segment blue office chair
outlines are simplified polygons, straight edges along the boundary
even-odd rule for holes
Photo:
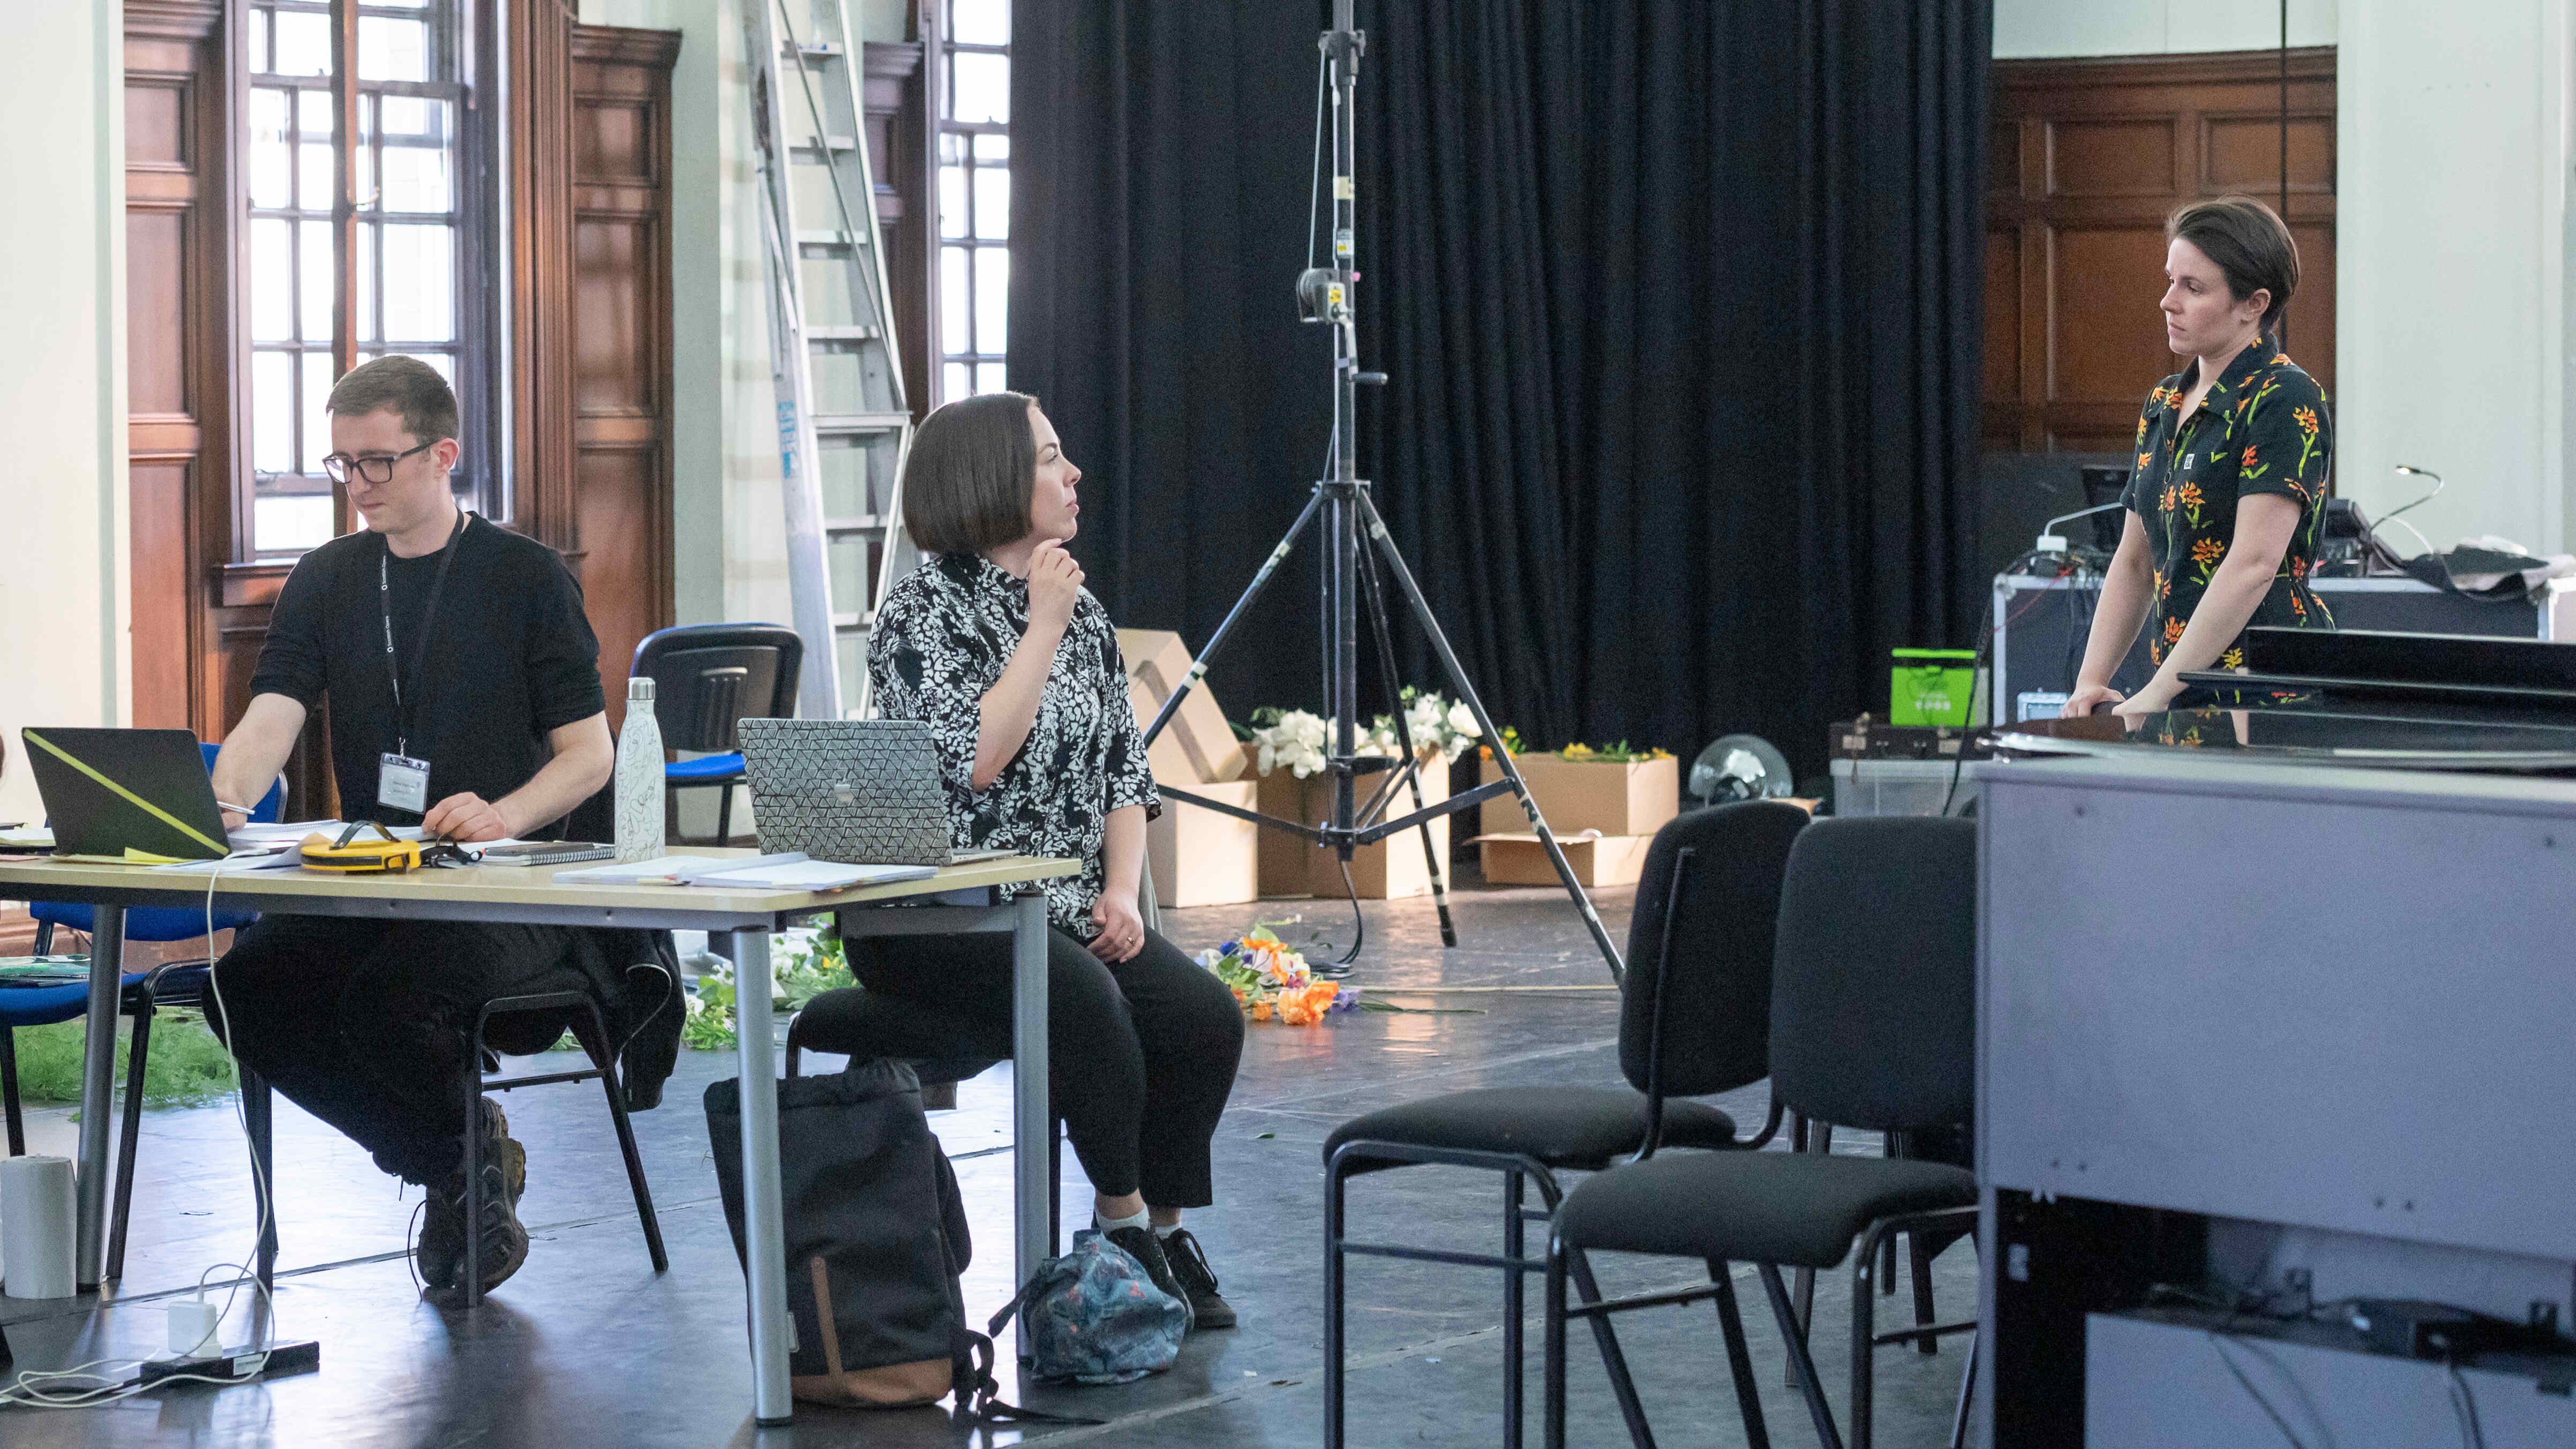
[[[198,1005],[207,989],[208,961],[169,962],[148,972],[124,973],[120,1012],[133,1019],[114,1199],[111,1238],[105,1278],[121,1277],[151,1021],[158,1007]],[[0,988],[0,1111],[4,1111],[9,1156],[24,1155],[26,1149],[14,1040],[17,1028],[47,1025],[80,1017],[86,1013],[88,986],[76,983],[57,987]],[[126,911],[126,940],[157,942],[191,940],[208,935],[205,911],[185,908],[137,908]],[[30,908],[37,923],[36,954],[50,954],[57,929],[88,934],[95,929],[91,906],[37,901]],[[245,1109],[255,1122],[255,1143],[265,1138],[267,1091],[244,1074]],[[264,823],[277,821],[285,797],[282,778],[257,803],[251,820]],[[218,910],[213,915],[214,930],[237,930],[258,919],[255,913]],[[200,743],[209,770],[221,747]]]
[[[678,626],[656,631],[637,643],[629,675],[656,680],[655,716],[666,750],[713,753],[665,764],[666,801],[686,789],[720,789],[717,844],[729,841],[733,787],[745,783],[744,762],[738,747],[739,718],[794,716],[804,642],[794,630],[773,623],[721,623]]]

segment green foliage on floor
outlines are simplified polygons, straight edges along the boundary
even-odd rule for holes
[[[771,961],[773,1009],[782,1016],[800,1009],[823,991],[856,984],[847,966],[842,944],[830,930],[799,929],[772,936]],[[736,1045],[734,976],[729,963],[697,977],[695,991],[685,994],[684,1044],[696,1050],[732,1050]]]
[[[238,1081],[231,1058],[197,1012],[172,1009],[155,1015],[146,1062],[145,1101],[150,1106],[201,1106],[235,1091]],[[22,1101],[75,1103],[79,1096],[86,1021],[77,1019],[17,1030],[15,1038]],[[120,1030],[117,1041],[115,1079],[121,1091],[129,1061],[130,1035]]]

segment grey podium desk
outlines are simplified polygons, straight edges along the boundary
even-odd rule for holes
[[[2576,1313],[2576,1127],[2576,975],[2568,958],[2576,905],[2576,780],[2224,761],[2175,750],[2122,757],[1999,760],[1971,766],[1981,781],[1977,1128],[1984,1286],[1980,1402],[1994,1407],[1994,1445],[2084,1443],[2088,1365],[2107,1406],[2118,1383],[2161,1382],[2167,1407],[2191,1397],[2178,1373],[2100,1357],[2142,1337],[2086,1315],[2125,1307],[2152,1282],[2286,1282],[2286,1269],[2307,1267],[2320,1303],[2357,1295],[2432,1298],[2520,1319],[2534,1298]],[[2178,1439],[2125,1419],[2090,1443],[2227,1442],[2227,1434]],[[2201,1375],[2232,1391],[2222,1364]],[[2183,1345],[2207,1359],[2208,1334]]]
[[[1051,1249],[1046,1050],[1046,921],[1043,895],[1018,893],[1024,885],[1079,872],[1073,860],[1014,857],[943,869],[930,879],[825,892],[556,883],[554,868],[484,866],[389,876],[330,876],[298,869],[228,872],[214,878],[214,899],[221,908],[311,915],[696,930],[731,939],[736,975],[748,1256],[747,1290],[757,1420],[784,1424],[791,1416],[777,1140],[776,1058],[768,956],[770,933],[817,913],[849,912],[846,930],[859,936],[1010,931],[1014,941],[1015,1281],[1025,1281]],[[0,863],[0,898],[87,903],[96,908],[79,1138],[77,1279],[84,1288],[98,1284],[108,1174],[114,1032],[95,1029],[117,1018],[124,909],[145,906],[190,908],[207,902],[209,877],[122,866],[38,860]]]

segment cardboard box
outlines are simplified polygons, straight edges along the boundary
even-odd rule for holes
[[[1190,783],[1225,783],[1243,777],[1245,756],[1204,681],[1190,690],[1174,720],[1149,748],[1149,761],[1157,778],[1187,788]],[[1120,628],[1116,638],[1129,675],[1131,701],[1140,729],[1148,725],[1193,667],[1192,656],[1177,632]]]
[[[1557,837],[1578,882],[1588,889],[1638,884],[1653,836],[1609,836],[1587,835]],[[1491,833],[1477,838],[1487,885],[1537,885],[1558,886],[1562,884],[1536,832]]]
[[[1551,831],[1562,841],[1589,831],[1605,837],[1650,836],[1680,813],[1680,773],[1677,759],[1669,757],[1632,763],[1570,762],[1555,754],[1529,753],[1513,757]],[[1483,835],[1508,835],[1530,831],[1530,823],[1518,800],[1507,793],[1484,801],[1480,823]],[[1481,759],[1481,781],[1489,783],[1503,778],[1496,760]]]
[[[1259,828],[1259,869],[1262,896],[1343,897],[1346,891],[1337,854],[1286,832]],[[1395,899],[1430,893],[1431,882],[1416,829],[1356,850],[1351,865],[1351,884],[1363,899]],[[1324,772],[1300,781],[1283,766],[1258,779],[1261,812],[1316,826],[1330,814],[1332,777]],[[1437,751],[1426,752],[1420,778],[1425,806],[1448,798],[1448,772]],[[1431,822],[1435,849],[1445,871],[1450,845],[1449,816]],[[1414,812],[1410,789],[1401,789],[1381,817],[1396,818]],[[1361,776],[1358,804],[1364,804],[1386,776]]]
[[[1163,814],[1148,827],[1148,859],[1159,905],[1168,908],[1231,904],[1254,901],[1259,897],[1257,836],[1272,834],[1246,821],[1166,797]],[[1249,810],[1257,807],[1258,784],[1253,780],[1183,786],[1216,802]]]
[[[1284,831],[1254,826],[1258,837],[1257,853],[1260,895],[1264,897],[1299,897],[1312,893],[1310,858],[1321,854],[1311,842]],[[1258,810],[1267,816],[1319,825],[1329,811],[1329,773],[1299,780],[1283,765],[1266,776],[1256,776]],[[1252,763],[1253,746],[1241,747],[1247,764]]]

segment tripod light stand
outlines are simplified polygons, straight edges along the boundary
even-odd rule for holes
[[[1353,0],[1334,0],[1334,27],[1319,40],[1332,109],[1332,233],[1330,266],[1309,267],[1297,281],[1301,320],[1329,325],[1333,338],[1334,425],[1330,472],[1256,574],[1144,733],[1148,743],[1161,734],[1310,524],[1321,521],[1324,553],[1321,598],[1323,679],[1329,723],[1328,763],[1332,784],[1329,817],[1321,825],[1278,819],[1164,786],[1162,795],[1288,833],[1335,852],[1346,870],[1356,850],[1411,829],[1420,831],[1446,947],[1457,944],[1429,824],[1508,792],[1516,796],[1614,977],[1624,975],[1624,963],[1545,820],[1373,502],[1370,483],[1356,476],[1356,398],[1359,385],[1382,386],[1386,375],[1360,369],[1355,306],[1355,114],[1357,72],[1366,37],[1353,27]],[[1420,787],[1419,762],[1395,680],[1396,667],[1379,567],[1382,561],[1493,753],[1503,777],[1426,807]],[[1359,755],[1359,617],[1365,611],[1393,713],[1400,759]],[[1385,819],[1399,789],[1410,789],[1411,812]],[[1363,800],[1365,778],[1388,773]]]

